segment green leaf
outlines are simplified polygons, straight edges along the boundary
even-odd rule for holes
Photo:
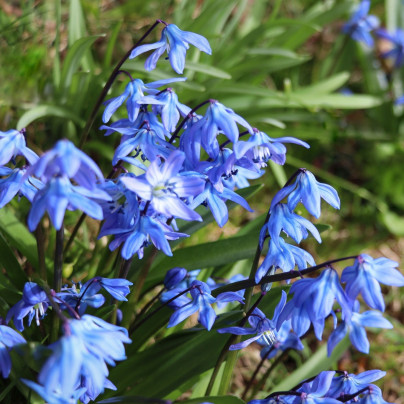
[[[84,16],[80,0],[70,0],[69,16],[68,23],[68,41],[70,46],[78,40],[86,35],[86,28]]]
[[[84,127],[85,121],[79,117],[71,111],[71,109],[59,106],[53,105],[39,105],[34,107],[23,114],[20,118],[17,124],[17,130],[27,127],[29,124],[38,119],[49,116],[54,116],[68,120],[68,119],[73,121],[79,125]]]
[[[79,68],[82,61],[88,50],[97,39],[106,35],[94,35],[78,39],[71,47],[68,51],[65,59],[63,65],[61,77],[61,85],[65,88],[69,88],[71,84],[73,75]]]
[[[206,396],[208,397],[195,398],[190,400],[186,400],[181,403],[188,404],[197,404],[201,403],[208,402],[216,404],[241,404],[245,403],[244,401],[239,398],[235,396]]]
[[[383,222],[389,231],[396,236],[400,237],[404,236],[404,218],[391,211],[387,211],[380,214]]]
[[[22,255],[26,257],[33,267],[38,268],[38,258],[35,238],[28,230],[24,224],[19,221],[12,211],[6,208],[0,209],[0,229],[3,234],[6,235],[7,239],[11,245],[22,253]]]
[[[13,250],[11,249],[3,235],[0,232],[0,252],[1,250],[0,259],[0,264],[5,270],[8,276],[17,290],[22,290],[24,285],[27,280],[27,277],[25,273],[22,269],[14,254]]]
[[[186,61],[186,69],[203,73],[208,75],[214,77],[225,79],[231,79],[231,75],[225,71],[221,69],[205,64]]]
[[[294,93],[295,95],[304,93],[306,97],[308,93],[312,93],[316,95],[321,94],[326,94],[334,92],[340,88],[349,80],[350,74],[349,72],[341,72],[325,80],[319,81],[309,86],[300,89]]]

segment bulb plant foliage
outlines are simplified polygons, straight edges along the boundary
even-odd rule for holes
[[[27,199],[31,204],[27,220],[28,229],[35,234],[39,253],[43,244],[43,220],[46,212],[56,233],[53,266],[40,253],[38,268],[30,268],[29,277],[17,299],[1,299],[8,308],[0,326],[0,368],[3,379],[11,378],[23,397],[52,404],[88,403],[99,400],[102,393],[117,391],[118,396],[105,402],[142,402],[148,398],[168,400],[175,396],[169,388],[140,394],[142,383],[153,381],[153,373],[144,361],[144,377],[125,384],[137,355],[160,355],[176,335],[182,335],[186,342],[175,350],[186,364],[193,362],[192,346],[201,337],[216,353],[191,371],[188,382],[197,383],[195,377],[210,369],[210,382],[205,388],[208,397],[218,377],[225,386],[232,369],[225,366],[220,377],[218,371],[224,361],[232,364],[240,351],[254,342],[260,346],[262,360],[270,360],[289,350],[303,350],[305,337],[311,328],[319,341],[327,334],[329,356],[347,333],[353,346],[360,352],[369,353],[366,327],[392,328],[391,322],[383,316],[385,305],[380,285],[404,286],[404,277],[397,269],[398,263],[386,258],[360,254],[316,264],[315,259],[304,247],[322,239],[319,230],[306,216],[319,219],[324,202],[333,209],[340,209],[339,195],[332,186],[321,182],[305,167],[297,170],[273,199],[260,231],[248,235],[256,239],[257,251],[248,274],[237,274],[227,280],[193,264],[191,269],[173,265],[164,275],[157,268],[166,256],[175,258],[178,243],[212,218],[221,228],[228,222],[230,206],[239,205],[251,213],[252,209],[246,199],[252,189],[249,181],[262,177],[269,162],[280,165],[286,163],[287,143],[309,149],[307,142],[291,137],[272,138],[260,129],[252,126],[238,113],[214,98],[195,105],[181,104],[175,90],[176,83],[186,81],[184,76],[147,83],[120,69],[112,79],[123,73],[129,78],[123,93],[106,101],[100,129],[106,135],[120,136],[120,142],[114,153],[111,173],[105,177],[94,160],[68,140],[62,138],[48,151],[39,156],[27,145],[26,130],[0,132],[0,206],[4,207],[16,196]],[[382,370],[369,370],[356,375],[346,371],[326,370],[288,390],[250,396],[250,403],[385,403],[380,389],[372,383],[386,375]],[[107,277],[100,266],[90,279],[77,282],[63,278],[63,257],[79,242],[76,234],[82,219],[71,234],[65,228],[65,217],[77,210],[100,222],[99,238],[115,257],[114,272]],[[149,32],[160,24],[164,25],[159,42],[135,46],[127,56],[132,59],[152,50],[145,63],[145,70],[153,70],[165,52],[175,73],[183,74],[187,52],[191,45],[208,54],[212,53],[209,42],[199,34],[181,30],[175,25],[158,20]],[[368,4],[364,3],[342,30],[371,46],[370,30],[376,27],[378,21],[367,16]],[[340,275],[333,264],[350,261]],[[200,401],[222,402],[220,397],[203,398]],[[180,373],[180,368],[166,367],[166,373]],[[47,274],[52,268],[54,280],[49,282]],[[28,363],[28,369],[22,369],[21,361]],[[117,112],[127,116],[116,120]],[[71,238],[64,243],[64,232]]]

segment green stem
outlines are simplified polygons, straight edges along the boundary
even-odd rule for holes
[[[288,350],[284,350],[281,355],[278,356],[267,370],[264,375],[254,388],[252,393],[250,397],[250,399],[255,396],[257,392],[261,390],[266,381],[274,369],[285,359],[288,354]]]
[[[128,329],[131,321],[131,316],[140,297],[141,291],[143,287],[148,274],[152,264],[158,252],[158,250],[153,246],[150,254],[145,264],[141,269],[141,271],[135,282],[135,284],[130,296],[126,305],[126,309],[123,315],[122,326]]]
[[[45,256],[46,258],[45,250],[44,241],[45,243],[43,228],[41,223],[39,223],[37,228],[35,232],[37,247],[39,266],[39,270],[41,279],[45,282],[47,283],[47,274]]]
[[[62,222],[61,229],[56,231],[56,242],[54,260],[54,275],[53,288],[56,293],[61,291],[62,283],[63,256],[64,229],[64,226]],[[58,336],[60,321],[60,316],[58,310],[54,310],[52,325],[51,338],[52,342],[56,341]]]
[[[82,213],[72,232],[64,249],[64,250],[65,255],[70,248],[79,229],[82,224],[87,216],[86,213]]]
[[[118,63],[115,67],[102,90],[92,111],[87,121],[84,129],[80,139],[79,148],[82,148],[86,141],[90,131],[94,123],[97,113],[103,102],[108,92],[119,73],[118,73],[120,69],[123,64],[128,58],[133,50],[143,42],[145,38],[149,35],[160,22],[158,19],[140,39],[123,57]]]

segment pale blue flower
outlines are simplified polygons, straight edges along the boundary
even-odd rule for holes
[[[17,156],[20,155],[24,156],[30,164],[34,164],[38,158],[37,154],[27,147],[25,137],[24,135],[25,131],[19,131],[12,129],[5,132],[0,131],[0,166],[8,163]]]

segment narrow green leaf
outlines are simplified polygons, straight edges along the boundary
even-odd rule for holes
[[[206,64],[191,62],[187,61],[186,64],[186,69],[203,73],[208,75],[214,77],[225,79],[231,79],[231,75],[225,71],[216,67],[211,66]]]
[[[12,282],[15,287],[20,291],[23,287],[24,283],[27,281],[27,277],[25,273],[22,269],[14,254],[13,250],[11,249],[3,235],[0,232],[0,252],[1,250],[0,259],[0,264],[5,270],[8,276]]]
[[[294,94],[300,95],[304,93],[304,96],[307,96],[309,93],[317,95],[320,94],[327,94],[335,91],[339,89],[349,80],[350,74],[349,72],[341,72],[331,77],[321,81],[317,81],[316,83],[298,90]]]
[[[22,253],[33,266],[33,267],[38,268],[38,258],[35,238],[28,230],[24,224],[19,221],[12,211],[6,208],[0,209],[0,229],[3,234],[6,235],[7,239],[11,245]]]
[[[78,69],[83,60],[83,58],[86,54],[88,50],[95,41],[99,38],[106,35],[94,35],[92,36],[84,37],[77,40],[71,47],[68,51],[65,59],[63,63],[61,78],[61,85],[65,88],[69,88],[71,84],[73,75]]]
[[[53,105],[39,105],[34,107],[23,114],[20,118],[17,124],[17,130],[21,130],[21,129],[26,127],[35,120],[49,116],[55,116],[61,118],[71,120],[83,127],[85,123],[84,120],[79,117],[75,114],[69,109],[64,107]]]

